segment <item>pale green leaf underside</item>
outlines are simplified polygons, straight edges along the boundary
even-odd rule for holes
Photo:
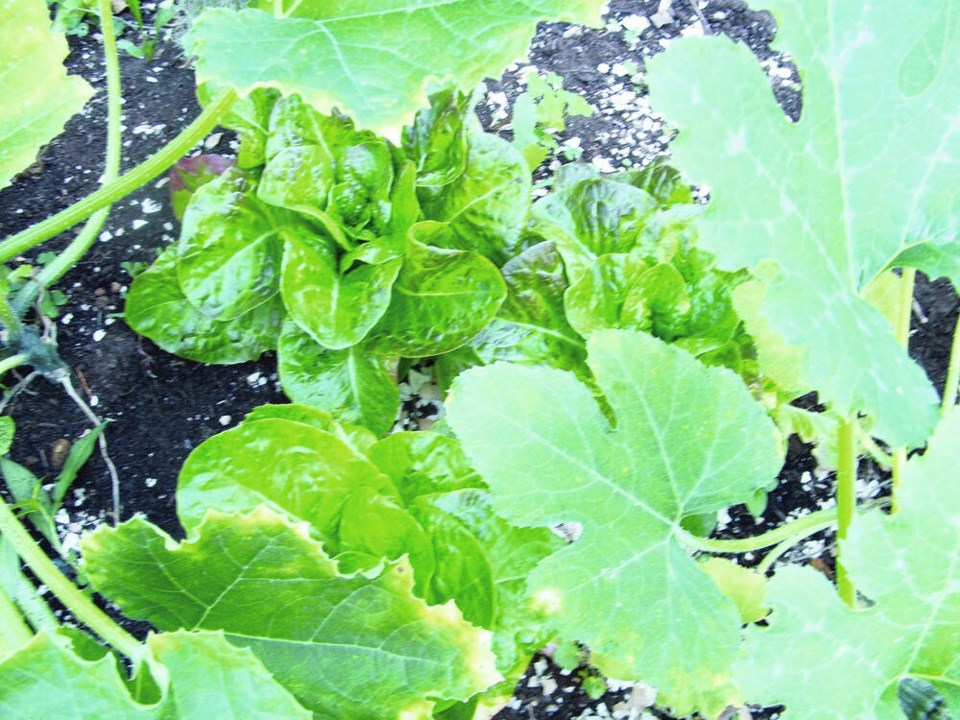
[[[654,104],[678,124],[681,133],[674,147],[676,159],[692,181],[709,184],[714,201],[702,227],[702,241],[727,267],[751,266],[765,258],[776,259],[781,271],[771,285],[763,313],[789,344],[807,348],[803,378],[843,415],[862,410],[876,417],[876,433],[892,444],[922,444],[936,423],[935,396],[924,375],[896,345],[880,316],[859,297],[866,284],[904,249],[924,243],[946,244],[955,236],[960,210],[960,9],[950,0],[934,2],[921,13],[906,5],[879,1],[837,3],[826,0],[779,0],[768,2],[781,27],[780,47],[790,52],[803,76],[803,115],[793,126],[782,115],[759,68],[747,48],[716,38],[679,43],[650,64],[649,83]]]
[[[497,364],[467,371],[456,380],[448,404],[448,419],[475,466],[489,484],[496,510],[519,526],[574,522],[583,526],[580,539],[549,557],[530,575],[529,586],[564,637],[588,643],[599,667],[615,677],[641,677],[657,686],[674,710],[718,712],[736,697],[727,682],[739,641],[739,618],[735,608],[676,541],[682,516],[707,512],[746,500],[754,489],[765,486],[778,471],[781,459],[773,425],[733,373],[699,364],[692,356],[646,335],[622,331],[600,331],[588,342],[589,364],[617,417],[617,429],[612,431],[588,389],[569,374],[550,369]]]
[[[319,543],[307,537],[306,524],[296,525],[263,507],[243,517],[209,513],[193,540],[178,544],[139,517],[116,528],[103,527],[82,541],[87,571],[96,588],[133,617],[148,619],[161,629],[222,630],[233,644],[250,647],[271,673],[305,707],[323,717],[347,717],[363,720],[427,716],[433,698],[463,700],[499,679],[490,650],[490,634],[466,623],[454,605],[430,606],[412,595],[413,572],[406,560],[385,564],[376,577],[338,575],[336,564],[325,555]]]
[[[768,601],[773,609],[769,629],[751,627],[738,673],[749,701],[786,704],[790,720],[882,720],[902,717],[895,689],[901,677],[911,675],[936,685],[956,715],[960,708],[960,497],[956,485],[956,469],[960,463],[960,413],[955,413],[938,428],[925,455],[907,463],[898,497],[900,510],[891,518],[878,511],[856,518],[843,549],[845,564],[857,588],[875,603],[869,610],[852,611],[842,604],[832,587],[809,568],[779,571],[769,585]]]
[[[81,110],[94,91],[81,77],[67,75],[63,62],[70,50],[63,35],[51,32],[49,10],[44,0],[0,0],[0,79],[3,85],[4,99],[0,106],[0,188],[7,186],[13,177],[32,163],[41,147],[60,134],[67,120]]]
[[[415,110],[426,105],[425,84],[430,80],[451,81],[467,92],[487,76],[497,76],[510,63],[523,56],[539,20],[555,20],[599,24],[601,0],[302,0],[260,4],[262,8],[276,6],[273,15],[253,8],[241,11],[211,10],[200,16],[187,40],[196,57],[198,82],[227,83],[245,94],[257,87],[272,86],[286,94],[297,93],[322,113],[336,106],[353,116],[361,126],[378,131],[397,130],[412,120]]]

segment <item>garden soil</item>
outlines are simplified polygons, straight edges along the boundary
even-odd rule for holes
[[[124,295],[139,264],[148,263],[177,235],[165,177],[160,177],[115,206],[93,250],[59,283],[67,298],[54,321],[61,357],[75,373],[75,384],[107,426],[108,449],[119,474],[123,520],[139,512],[177,538],[182,536],[174,505],[177,472],[190,451],[210,436],[234,425],[259,404],[286,401],[279,387],[272,353],[257,362],[228,366],[209,366],[178,359],[135,335],[122,321]],[[775,27],[768,14],[751,12],[743,2],[719,1],[692,6],[686,0],[613,0],[603,30],[557,25],[541,26],[528,60],[513,67],[499,80],[491,81],[479,114],[486,125],[510,134],[504,118],[532,68],[560,74],[566,89],[583,95],[597,111],[592,116],[571,118],[556,155],[538,174],[543,178],[562,160],[577,156],[605,171],[640,165],[667,151],[665,123],[646,102],[642,73],[644,61],[679,34],[724,33],[751,46],[788,116],[800,115],[795,71],[769,48]],[[0,236],[7,236],[47,217],[96,189],[102,169],[106,110],[103,63],[96,35],[71,38],[70,71],[84,76],[100,92],[12,186],[0,192]],[[150,58],[122,57],[124,132],[123,169],[129,169],[155,152],[198,114],[192,69],[177,45],[167,38]],[[586,691],[597,687],[588,668],[562,670],[551,662],[547,653],[537,657],[498,720],[605,718],[671,717],[654,706],[656,694],[644,686],[612,684],[609,693],[593,700]],[[61,389],[37,378],[6,407],[18,426],[12,457],[43,477],[54,477],[62,457],[58,449],[80,437],[91,425]],[[808,448],[793,438],[781,484],[760,521],[734,508],[717,529],[726,537],[754,534],[829,503],[833,477],[819,470]],[[910,351],[942,390],[959,301],[948,284],[919,279]],[[69,546],[82,532],[111,519],[111,486],[103,461],[94,453],[58,515],[58,529]],[[795,549],[789,560],[809,562],[830,573],[829,538],[815,537]],[[437,415],[437,403],[425,396],[406,399],[401,424],[408,428]],[[865,463],[859,489],[863,498],[883,494],[888,479]],[[202,151],[230,154],[235,146],[231,134],[216,132],[203,143]],[[731,709],[730,718],[777,718],[777,709]],[[59,250],[72,238],[72,230],[38,250]],[[142,3],[148,22],[156,6]],[[135,43],[136,33],[128,28],[125,35]]]

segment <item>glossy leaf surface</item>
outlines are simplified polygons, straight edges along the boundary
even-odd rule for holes
[[[502,275],[492,263],[477,253],[431,247],[415,240],[408,240],[403,267],[393,287],[390,305],[371,335],[375,349],[382,354],[409,357],[417,357],[444,353],[464,345],[493,319],[506,293]]]
[[[513,256],[522,229],[526,220],[530,202],[530,173],[520,153],[508,142],[494,135],[471,131],[466,138],[468,149],[463,172],[453,181],[436,190],[421,192],[421,201],[426,219],[447,222],[459,241],[457,247],[478,252],[499,266]]]
[[[290,234],[283,255],[281,287],[285,305],[294,321],[321,345],[332,350],[343,350],[360,343],[386,311],[391,299],[391,289],[401,268],[402,260],[397,258],[378,265],[361,264],[345,274],[339,272],[336,255],[332,243],[321,237],[303,234],[295,238]]]
[[[361,424],[380,436],[387,433],[396,419],[400,403],[399,390],[395,382],[390,362],[358,345],[342,350],[329,350],[320,345],[294,323],[288,321],[285,325],[279,341],[278,354],[278,369],[284,392],[292,401],[317,406],[330,412],[337,420]]]
[[[336,553],[334,542],[343,505],[355,490],[366,488],[394,497],[396,492],[389,480],[358,451],[333,432],[288,419],[275,418],[254,422],[246,422],[206,440],[189,455],[181,470],[178,482],[178,515],[188,532],[199,526],[208,509],[226,512],[250,512],[261,504],[298,521],[308,522],[319,536],[330,544],[327,552]],[[272,458],[272,463],[265,469],[264,458]]]
[[[215,319],[229,320],[250,311],[277,293],[283,244],[280,231],[289,218],[256,201],[254,182],[240,170],[228,169],[215,180],[199,188],[185,211],[180,239],[176,245],[178,282],[183,293],[197,309]]]
[[[258,359],[263,352],[276,348],[281,324],[286,314],[278,293],[249,311],[231,320],[216,320],[195,307],[186,297],[180,287],[176,271],[176,247],[167,249],[152,265],[136,277],[127,296],[124,312],[125,321],[137,332],[149,338],[164,350],[198,362],[230,364]]]

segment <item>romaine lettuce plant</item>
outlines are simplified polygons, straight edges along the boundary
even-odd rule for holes
[[[4,505],[0,510],[6,562],[0,604],[0,706],[9,714],[64,712],[47,677],[69,677],[72,700],[92,713],[171,718],[208,714],[196,677],[217,677],[223,692],[208,700],[269,717],[469,718],[490,709],[536,648],[551,638],[584,643],[595,666],[613,676],[651,681],[674,712],[716,716],[744,702],[782,703],[792,718],[894,718],[913,706],[919,693],[960,714],[960,595],[957,565],[960,496],[952,486],[960,429],[956,405],[960,349],[955,349],[942,402],[906,352],[913,269],[960,283],[958,249],[960,35],[953,2],[940,0],[925,13],[878,0],[841,8],[825,1],[770,0],[804,81],[803,118],[785,121],[747,52],[714,39],[686,40],[650,64],[652,96],[681,127],[676,157],[686,176],[661,166],[611,179],[576,165],[560,173],[551,192],[528,210],[529,171],[518,150],[475,129],[463,91],[514,56],[538,17],[592,18],[598,3],[447,2],[437,7],[391,0],[338,4],[264,1],[238,12],[212,11],[199,19],[190,37],[209,107],[188,138],[219,118],[243,137],[236,167],[218,168],[192,184],[180,240],[137,280],[127,312],[130,323],[173,351],[207,361],[235,362],[276,346],[286,392],[308,404],[263,407],[192,452],[180,474],[176,506],[187,537],[177,542],[141,518],[98,530],[83,540],[84,576],[129,616],[148,620],[162,632],[139,644],[60,575]],[[748,539],[709,538],[702,518],[763,495],[781,468],[783,439],[761,395],[772,387],[779,403],[817,391],[838,469],[838,504]],[[396,402],[393,367],[398,358],[434,355],[448,396],[450,435],[387,432]],[[119,671],[112,652],[33,613],[13,549],[87,626],[132,664],[131,680]],[[786,548],[829,527],[838,533],[837,592],[810,568],[784,568],[763,579]],[[863,445],[892,469],[891,514],[856,506],[857,457]],[[0,245],[0,257],[110,201],[110,186],[77,210]],[[454,81],[425,110],[425,80],[440,68]],[[755,571],[714,556],[772,548]],[[286,50],[239,64],[253,37]],[[397,53],[409,59],[391,89],[379,69]],[[686,181],[708,183],[712,200],[705,210],[692,202]],[[333,72],[309,73],[319,57]],[[780,408],[777,418],[809,421]],[[562,523],[568,543],[550,532]]]

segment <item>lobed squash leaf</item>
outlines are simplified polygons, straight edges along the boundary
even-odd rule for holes
[[[185,42],[197,61],[197,81],[230,85],[244,95],[260,87],[276,87],[285,95],[300,94],[305,101],[324,114],[337,106],[354,117],[361,126],[378,131],[399,130],[425,102],[428,82],[450,82],[466,92],[486,77],[495,76],[525,53],[538,21],[551,20],[599,24],[603,0],[502,0],[479,2],[472,0],[336,0],[260,0],[252,7],[237,12],[212,8],[198,17]]]
[[[52,31],[48,4],[42,0],[0,0],[0,47],[4,48],[0,60],[0,75],[3,79],[4,101],[0,107],[0,189],[9,185],[15,175],[33,163],[39,150],[62,131],[67,120],[80,111],[93,94],[93,88],[79,76],[68,76],[63,62],[70,50],[63,35]]]
[[[960,134],[956,130],[960,93],[960,12],[955,2],[939,0],[920,13],[909,7],[876,0],[841,5],[823,0],[776,0],[767,4],[778,19],[783,47],[789,50],[804,78],[802,119],[793,125],[784,118],[748,49],[714,38],[681,42],[650,63],[648,80],[654,104],[676,121],[681,133],[674,146],[675,158],[690,180],[709,184],[713,198],[701,228],[703,245],[727,268],[749,267],[769,258],[777,264],[759,312],[765,322],[790,346],[801,349],[802,390],[815,389],[843,418],[864,411],[874,418],[874,433],[892,445],[922,445],[936,423],[936,394],[922,371],[897,344],[882,317],[861,296],[872,279],[892,265],[913,265],[934,275],[956,271],[939,263],[943,247],[955,255],[960,206]]]
[[[681,546],[681,519],[746,501],[778,472],[782,459],[775,428],[737,377],[724,369],[705,367],[688,354],[645,334],[605,329],[588,340],[588,363],[617,420],[612,428],[589,390],[570,374],[551,369],[497,364],[465,371],[454,383],[447,406],[449,421],[472,462],[490,487],[494,509],[510,522],[524,526],[543,526],[576,522],[583,530],[577,541],[542,560],[527,579],[534,598],[562,637],[587,643],[596,666],[613,677],[642,678],[658,687],[665,702],[681,715],[696,709],[715,714],[737,699],[731,670],[740,642],[739,611]]]

